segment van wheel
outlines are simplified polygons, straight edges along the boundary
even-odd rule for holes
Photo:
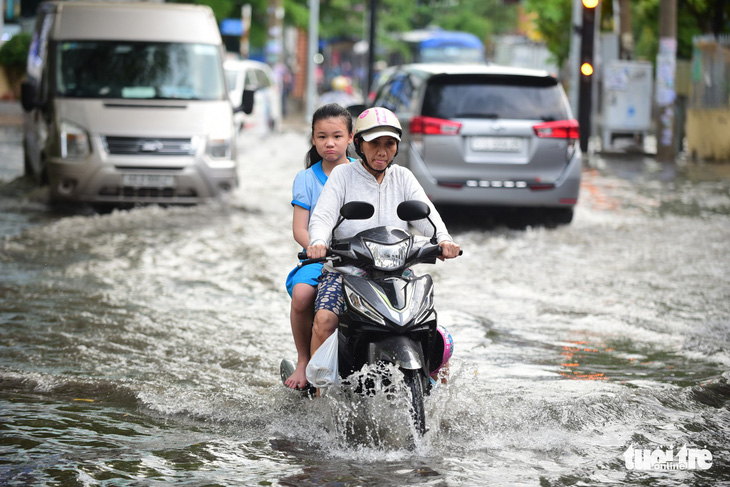
[[[32,166],[27,147],[25,139],[23,141],[24,167],[24,176],[27,178],[34,178],[35,174]]]

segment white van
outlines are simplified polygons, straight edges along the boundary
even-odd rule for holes
[[[238,183],[232,106],[229,100],[223,72],[224,47],[212,10],[207,6],[161,3],[52,1],[41,3],[28,57],[27,80],[22,87],[22,104],[25,111],[24,132],[25,172],[43,184],[48,182],[51,200],[123,205],[129,203],[194,204],[232,190]],[[247,92],[237,110],[252,111],[253,93]]]

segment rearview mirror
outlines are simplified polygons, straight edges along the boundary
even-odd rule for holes
[[[343,218],[353,220],[362,220],[371,218],[374,213],[374,208],[372,204],[366,202],[356,201],[345,203],[340,210],[340,214]]]
[[[416,200],[408,200],[399,204],[397,208],[397,214],[400,219],[406,221],[420,220],[429,216],[430,214],[430,207],[424,202]]]
[[[433,228],[433,234],[430,241],[435,244],[437,240],[436,237],[437,229],[433,221],[429,218],[430,212],[430,206],[423,201],[413,200],[408,200],[399,204],[397,208],[397,215],[401,220],[408,221],[420,220],[426,218]]]
[[[364,220],[374,216],[374,208],[372,204],[360,201],[352,201],[343,205],[340,210],[340,217],[332,230],[331,243],[335,241],[334,234],[335,236],[335,231],[345,219],[356,220]]]

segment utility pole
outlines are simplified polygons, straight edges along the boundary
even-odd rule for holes
[[[284,13],[283,0],[269,0],[267,11],[267,44],[265,49],[266,53],[266,60],[268,64],[272,66],[281,60],[283,52],[283,23]]]
[[[2,0],[0,0],[0,37],[4,31],[4,21],[5,13],[3,9],[3,4]]]
[[[630,0],[619,0],[619,29],[619,58],[623,60],[630,60],[634,59],[634,43],[630,7]]]
[[[319,9],[320,5],[319,0],[309,0],[309,23],[308,40],[307,63],[307,80],[305,98],[305,121],[311,124],[311,119],[315,110],[316,86],[316,64],[315,57],[318,53],[319,35],[318,27],[319,23]]]
[[[241,34],[239,52],[242,59],[248,59],[250,55],[250,36],[251,18],[252,8],[250,4],[246,4],[241,7],[242,32]]]
[[[568,95],[571,108],[574,114],[578,114],[578,96],[580,80],[580,48],[582,28],[582,12],[583,6],[581,0],[573,0],[572,7],[570,39],[569,63],[568,76]]]
[[[657,55],[656,70],[655,98],[656,102],[656,117],[657,161],[668,162],[673,161],[676,156],[674,146],[674,127],[676,90],[675,89],[676,58],[677,44],[676,34],[677,30],[677,0],[660,0],[659,35],[659,50]]]
[[[585,154],[588,150],[588,143],[591,134],[592,120],[592,104],[593,92],[592,88],[595,70],[594,61],[594,44],[596,25],[596,12],[599,0],[582,0],[582,17],[580,59],[579,89],[578,108],[578,121],[580,129],[580,148]]]
[[[368,73],[366,90],[363,92],[367,95],[374,78],[374,67],[375,45],[377,11],[377,0],[370,0],[370,14],[369,31],[368,54]]]

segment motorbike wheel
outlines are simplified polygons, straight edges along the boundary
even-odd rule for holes
[[[416,431],[419,436],[423,436],[426,431],[425,418],[424,395],[423,381],[419,370],[402,370],[404,377],[404,381],[411,394],[411,408],[410,412]]]

